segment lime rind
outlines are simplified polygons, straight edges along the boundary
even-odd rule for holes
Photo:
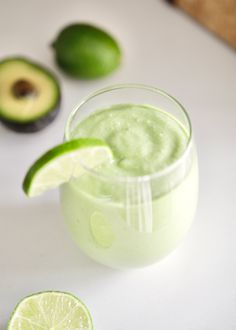
[[[55,59],[60,68],[69,75],[83,79],[96,79],[108,75],[118,68],[121,62],[121,49],[119,44],[115,38],[108,32],[102,29],[92,25],[84,23],[78,23],[67,26],[60,31],[56,39],[52,44],[52,46],[55,51]]]
[[[78,298],[70,293],[66,292],[56,291],[44,291],[42,292],[38,292],[25,297],[17,304],[7,325],[7,330],[19,330],[18,323],[21,320],[27,324],[31,324],[30,325],[32,329],[37,330],[46,329],[41,322],[48,323],[50,329],[54,329],[61,330],[65,328],[63,325],[67,320],[70,325],[73,326],[73,320],[70,319],[72,312],[76,309],[82,309],[83,314],[79,318],[82,327],[78,327],[78,324],[74,327],[67,328],[73,330],[93,330],[93,324],[91,315],[86,305]],[[69,304],[69,311],[62,318],[61,313],[64,309],[59,310],[58,298],[63,298],[68,300]],[[36,318],[39,317],[39,321],[35,321],[27,316],[23,316],[24,312],[27,315],[27,304],[31,305],[29,312],[37,312]],[[47,305],[47,299],[46,299],[46,303],[42,306],[42,298],[48,298],[52,300],[52,299],[56,298],[56,302],[55,306]],[[60,315],[61,319],[55,326],[57,311]],[[28,325],[25,327],[21,327],[20,330],[29,330]],[[47,310],[41,309],[46,306]],[[74,302],[74,305],[71,309],[71,306]],[[86,322],[85,326],[82,325]],[[40,315],[43,317],[40,319]],[[50,327],[53,325],[53,328]]]
[[[83,172],[83,165],[93,167],[98,165],[104,161],[112,158],[112,153],[108,145],[104,142],[100,140],[92,138],[79,138],[81,139],[72,140],[56,146],[44,154],[31,166],[26,175],[23,182],[23,189],[26,195],[32,197],[41,194],[43,191],[54,188],[65,182],[69,181],[71,177],[79,177]]]

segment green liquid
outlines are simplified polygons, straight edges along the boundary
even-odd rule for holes
[[[99,171],[106,174],[126,176],[140,176],[153,173],[163,168],[172,163],[181,156],[186,147],[188,137],[185,129],[175,120],[171,116],[164,112],[148,106],[134,105],[117,105],[107,109],[96,112],[80,123],[72,135],[75,137],[92,137],[101,139],[109,144],[115,156],[115,162],[111,164],[105,164]]]
[[[197,162],[193,153],[186,162],[168,174],[155,179],[155,173],[164,169],[178,160],[187,148],[188,140],[188,134],[182,124],[173,117],[165,112],[158,109],[143,105],[117,105],[110,108],[98,111],[81,121],[73,133],[73,137],[95,137],[106,141],[110,146],[114,154],[114,162],[104,164],[95,170],[106,177],[98,176],[88,172],[79,178],[64,185],[61,190],[62,205],[67,225],[76,241],[85,252],[94,259],[102,263],[116,268],[137,267],[148,265],[161,258],[173,250],[189,229],[194,215],[197,198]],[[154,174],[150,181],[126,183],[112,180],[118,177],[134,177]]]

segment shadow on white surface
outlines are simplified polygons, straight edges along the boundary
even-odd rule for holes
[[[10,206],[5,208],[1,206],[0,227],[0,250],[5,252],[1,259],[0,263],[2,272],[7,269],[18,273],[35,271],[40,272],[46,270],[48,272],[57,270],[59,271],[68,269],[73,269],[81,271],[81,269],[89,271],[95,267],[104,269],[104,267],[94,262],[83,254],[71,239],[65,228],[58,203],[45,203],[38,205],[25,205],[21,207]]]

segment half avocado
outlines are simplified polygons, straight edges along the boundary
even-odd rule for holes
[[[0,121],[14,131],[27,133],[39,131],[51,123],[58,113],[60,103],[61,95],[59,83],[56,77],[46,68],[26,58],[20,57],[11,57],[0,61]]]

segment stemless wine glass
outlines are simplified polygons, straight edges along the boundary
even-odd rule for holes
[[[173,251],[186,234],[193,220],[197,202],[198,190],[198,169],[196,152],[194,146],[190,119],[182,105],[175,99],[163,91],[156,88],[142,85],[127,84],[113,86],[97,91],[81,102],[69,117],[65,131],[65,141],[76,138],[76,128],[81,121],[99,109],[104,109],[117,104],[131,104],[148,105],[164,111],[174,118],[185,129],[187,138],[186,148],[179,158],[169,165],[162,169],[149,175],[139,176],[119,176],[103,173],[86,165],[81,164],[84,170],[84,174],[63,185],[60,190],[61,202],[66,224],[72,236],[82,250],[93,259],[101,263],[114,268],[129,268],[142,267],[154,263]]]

